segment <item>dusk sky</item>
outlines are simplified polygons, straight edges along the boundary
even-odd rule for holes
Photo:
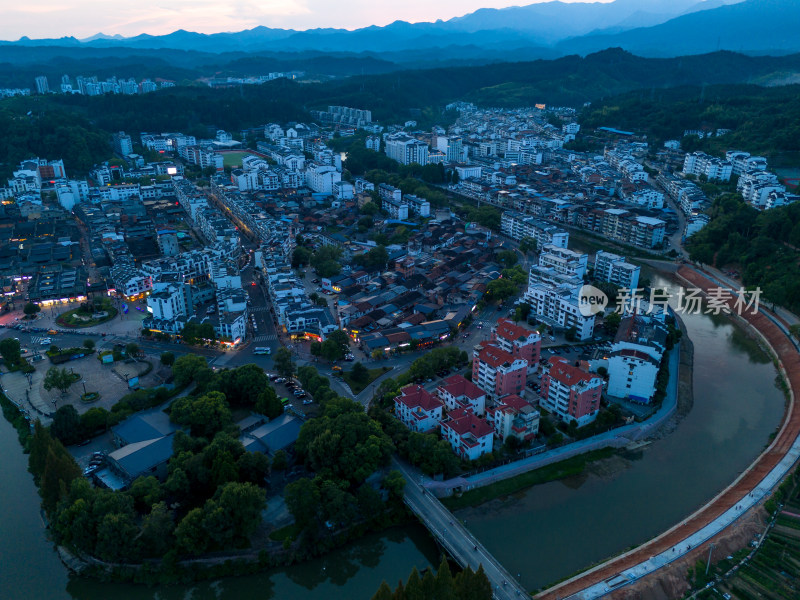
[[[516,5],[528,5],[537,0],[488,0],[406,0],[402,2],[378,0],[234,0],[227,2],[216,0],[142,0],[112,3],[107,0],[74,0],[66,3],[49,0],[33,0],[29,2],[3,1],[0,39],[15,40],[23,36],[34,38],[55,38],[65,36],[84,38],[100,32],[110,35],[165,34],[178,29],[209,33],[247,29],[260,25],[271,27],[301,29],[331,27],[352,29],[372,25],[385,25],[396,20],[416,22],[450,18],[463,15],[483,7],[499,8]]]

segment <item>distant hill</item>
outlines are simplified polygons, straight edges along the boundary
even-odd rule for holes
[[[555,47],[562,52],[585,54],[611,47],[620,47],[641,56],[657,57],[707,53],[722,49],[751,54],[768,55],[789,54],[800,50],[800,3],[796,0],[746,0],[738,4],[729,5],[681,16],[651,27],[638,28],[618,33],[602,35],[590,35],[561,41]]]
[[[306,51],[358,53],[362,52],[381,53],[428,50],[428,57],[438,55],[431,49],[477,47],[496,52],[504,51],[506,55],[492,58],[506,60],[519,49],[525,49],[528,57],[554,55],[548,49],[558,43],[565,44],[557,50],[562,54],[575,53],[568,40],[574,39],[577,47],[584,46],[596,50],[619,45],[626,46],[609,38],[605,46],[597,47],[594,42],[602,44],[604,36],[591,35],[601,32],[612,36],[632,29],[668,23],[682,15],[693,14],[736,2],[741,0],[650,0],[644,6],[640,0],[615,0],[611,2],[570,2],[553,1],[500,9],[484,8],[463,16],[433,23],[410,23],[398,21],[385,26],[370,26],[351,31],[343,29],[313,29],[305,31],[272,28],[261,26],[239,32],[204,34],[182,30],[159,36],[144,34],[128,38],[100,34],[81,40],[71,37],[35,40],[24,37],[15,42],[0,42],[0,45],[132,49],[166,49],[215,53],[238,52],[301,52]],[[762,10],[762,19],[776,21],[781,17],[771,7]],[[752,46],[760,48],[759,41],[752,41]],[[794,0],[780,0],[787,5]],[[762,0],[746,0],[762,4]],[[406,62],[400,56],[396,62]]]

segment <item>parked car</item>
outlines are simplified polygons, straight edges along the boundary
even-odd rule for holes
[[[305,399],[307,400],[303,400],[303,405],[308,405],[313,403],[313,400],[309,399]]]
[[[279,377],[275,379],[275,383],[285,383],[286,381],[286,379],[282,377]]]

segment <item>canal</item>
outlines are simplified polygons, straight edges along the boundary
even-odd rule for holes
[[[775,385],[776,370],[763,352],[727,319],[687,314],[683,318],[694,345],[694,406],[673,432],[631,456],[619,456],[597,464],[582,476],[546,484],[457,513],[484,544],[528,589],[535,590],[644,541],[675,524],[731,482],[762,449],[779,424],[785,400]],[[0,538],[0,595],[6,600],[48,599],[93,600],[112,597],[116,600],[220,599],[225,600],[271,599],[314,600],[326,598],[369,599],[384,578],[393,586],[415,566],[422,568],[437,562],[437,549],[420,526],[371,535],[321,559],[267,573],[189,585],[149,587],[124,584],[105,584],[81,578],[70,578],[55,554],[39,516],[39,500],[12,426],[0,418]],[[654,280],[657,286],[674,285]]]

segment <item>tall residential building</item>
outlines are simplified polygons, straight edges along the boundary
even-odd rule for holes
[[[475,346],[473,353],[472,380],[476,385],[486,392],[488,399],[494,399],[509,394],[519,394],[523,392],[526,383],[528,364],[525,359],[518,358],[497,346],[489,344]]]
[[[596,253],[594,269],[594,276],[596,280],[612,283],[619,287],[630,289],[635,289],[638,285],[640,271],[640,267],[627,262],[625,257],[601,250]]]
[[[531,306],[531,314],[549,324],[566,329],[575,328],[577,339],[584,340],[592,337],[595,319],[594,315],[586,316],[581,313],[578,298],[580,286],[567,284],[553,285],[542,283],[531,284],[524,296],[524,301]]]
[[[546,244],[541,249],[538,262],[540,267],[551,268],[558,274],[573,276],[582,278],[586,273],[588,261],[588,255],[551,244]]]
[[[709,155],[703,152],[697,151],[695,152],[686,154],[684,162],[683,171],[686,174],[692,174],[698,176],[702,175],[706,176],[708,180],[714,180],[729,181],[734,168],[730,162]]]
[[[49,85],[48,81],[46,77],[42,75],[35,78],[35,83],[38,94],[48,94],[50,90],[49,89]]]
[[[512,356],[528,361],[528,372],[535,371],[540,360],[541,344],[541,337],[538,332],[519,325],[509,319],[500,318],[492,330],[491,342],[512,355]]]
[[[546,365],[542,380],[542,390],[540,398],[540,405],[563,420],[568,422],[575,420],[579,426],[587,424],[595,419],[600,408],[603,381],[601,377],[587,372],[569,363],[566,358],[559,356],[552,356]]]
[[[569,237],[569,233],[565,230],[529,215],[525,215],[515,211],[505,211],[501,218],[501,233],[519,241],[524,237],[532,237],[540,248],[548,244],[563,248],[567,248]]]
[[[461,375],[454,375],[449,377],[437,388],[436,392],[438,396],[444,403],[447,411],[452,411],[458,408],[463,408],[471,411],[479,416],[483,416],[485,412],[486,393],[476,385]]]
[[[608,371],[609,375],[608,394],[615,397],[624,398],[640,403],[649,403],[655,393],[657,376],[662,358],[666,349],[667,327],[660,321],[664,314],[659,312],[659,316],[633,315],[623,319],[618,330],[608,358]]]
[[[122,156],[127,156],[133,153],[133,149],[131,137],[122,131],[120,131],[113,134],[113,145],[116,153]]]
[[[385,150],[388,157],[403,164],[410,164],[415,163],[425,165],[428,163],[428,148],[427,144],[405,134],[401,133],[386,138],[386,143]]]

